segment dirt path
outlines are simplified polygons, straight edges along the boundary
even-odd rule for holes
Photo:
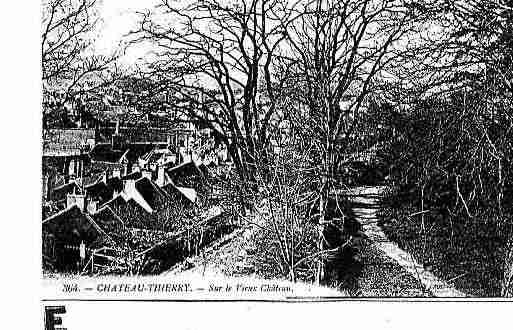
[[[362,225],[366,238],[360,242],[361,254],[360,268],[351,272],[346,285],[341,287],[341,295],[359,297],[464,297],[465,295],[427,271],[408,253],[402,250],[393,242],[388,239],[377,223],[378,219],[376,213],[379,208],[379,199],[384,187],[362,187],[343,192],[352,200],[351,204],[356,218]],[[198,256],[190,258],[176,267],[166,272],[167,275],[180,274],[202,274],[202,276],[213,276],[244,277],[256,275],[253,251],[256,249],[254,235],[258,227],[249,225],[227,236],[206,249]]]
[[[204,249],[199,255],[188,258],[183,262],[170,269],[166,274],[194,274],[200,274],[203,276],[221,275],[219,276],[238,277],[252,275],[256,273],[254,258],[253,252],[256,250],[256,243],[254,237],[259,227],[264,220],[261,214],[262,210],[260,210],[248,216],[247,222],[243,220],[242,227],[234,232],[225,236]]]
[[[362,245],[362,262],[363,268],[357,284],[359,295],[370,296],[409,296],[460,297],[467,296],[448,283],[438,278],[430,272],[425,270],[422,265],[415,260],[412,255],[399,248],[397,244],[389,240],[378,225],[378,219],[376,213],[379,208],[379,199],[384,187],[358,187],[345,192],[351,198],[356,219],[362,224],[366,238]]]
[[[248,255],[248,251],[254,250],[254,242],[252,239],[255,229],[251,227],[246,227],[224,237],[220,240],[202,251],[199,255],[188,258],[183,262],[164,273],[164,275],[185,274],[200,274],[203,276],[215,276],[219,275],[226,276],[242,276],[255,273],[255,269]]]

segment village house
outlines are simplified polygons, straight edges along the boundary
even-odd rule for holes
[[[174,186],[171,182],[162,187],[160,187],[153,181],[147,177],[136,178],[123,180],[124,188],[122,192],[105,203],[101,207],[108,206],[130,227],[149,229],[157,229],[162,230],[171,228],[173,220],[184,215],[187,211],[191,211],[196,202],[196,194],[194,190]]]
[[[42,221],[43,245],[43,256],[44,262],[57,270],[74,270],[81,266],[80,263],[82,259],[80,255],[80,249],[82,245],[89,255],[91,250],[106,246],[112,246],[116,244],[114,240],[109,235],[94,219],[83,211],[78,204],[72,204],[67,208]],[[97,219],[102,219],[98,216]]]
[[[46,199],[51,199],[51,194],[55,187],[69,182],[78,177],[82,176],[89,160],[88,152],[92,149],[96,142],[96,131],[93,129],[49,129],[43,131],[43,155],[42,159],[43,165],[43,197]]]
[[[93,248],[102,242],[119,243],[126,228],[154,229],[171,231],[174,226],[173,222],[192,212],[197,202],[197,194],[194,188],[177,186],[170,179],[163,167],[160,167],[161,178],[158,183],[152,179],[150,171],[134,172],[124,176],[110,176],[105,172],[97,182],[81,187],[74,181],[59,187],[55,193],[65,208],[43,220],[45,241],[54,242],[55,247],[47,248],[55,252],[48,256],[55,261],[56,254],[62,259],[77,257],[74,253],[63,251],[63,245],[76,247],[78,243],[82,242],[89,248]],[[181,175],[189,175],[185,170]]]
[[[137,229],[170,232],[195,218],[206,191],[208,169],[197,160],[198,133],[191,123],[159,126],[163,121],[150,114],[144,114],[145,120],[156,126],[136,127],[130,125],[130,116],[140,116],[136,112],[117,113],[108,121],[102,122],[103,128],[96,124],[95,129],[74,128],[70,129],[45,129],[43,143],[43,224],[44,260],[59,270],[75,270],[84,259],[80,249],[85,249],[86,258],[97,249],[102,247],[115,248],[127,243],[131,230]],[[119,108],[110,107],[107,111],[97,110],[96,119]]]
[[[199,161],[190,160],[171,168],[166,169],[165,172],[170,181],[179,186],[183,187],[192,188],[196,190],[204,190],[208,184],[209,171],[206,165]]]
[[[59,191],[62,195],[66,191],[65,208],[43,220],[43,248],[45,261],[57,269],[66,271],[76,269],[81,261],[79,251],[81,244],[87,251],[87,257],[96,249],[107,246],[113,248],[124,243],[129,235],[130,228],[172,231],[177,227],[174,223],[194,210],[197,201],[195,189],[175,186],[167,177],[162,187],[139,171],[123,177],[108,177],[106,173],[98,182],[81,188],[74,182],[66,185],[66,190],[63,186]]]

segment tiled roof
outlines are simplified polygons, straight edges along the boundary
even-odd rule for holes
[[[149,224],[153,223],[153,216],[138,203],[133,199],[128,199],[125,204],[120,210],[118,214],[123,220],[128,227],[139,227],[139,228],[143,227],[150,228]]]
[[[43,156],[58,156],[77,155],[87,151],[91,143],[94,143],[96,134],[94,129],[48,129],[43,131]]]
[[[177,187],[172,183],[170,183],[162,187],[162,188],[168,195],[173,200],[184,203],[185,203],[186,206],[192,205],[191,204],[196,202],[197,196],[197,195],[194,189],[190,188]]]
[[[53,200],[57,201],[62,200],[66,198],[67,194],[77,192],[75,193],[80,193],[81,191],[80,187],[79,187],[75,181],[71,181],[71,182],[58,186],[52,189],[51,198]]]
[[[199,169],[193,161],[190,161],[166,170],[166,173],[173,182],[178,186],[193,188],[197,188],[202,182],[205,178],[205,174]]]
[[[132,213],[134,214],[148,214],[148,212],[140,205],[134,200],[132,199],[128,199],[130,200],[126,201],[126,206],[127,210],[132,211],[136,211]],[[132,220],[134,220],[133,218]]]
[[[178,201],[187,205],[190,205],[196,202],[197,196],[196,192],[194,189],[190,188],[178,187],[173,184],[174,183],[170,183],[162,187],[162,189],[165,190],[172,200]]]
[[[90,152],[89,155],[92,161],[101,162],[114,163],[118,163],[123,155],[125,154],[126,150],[113,150],[111,143],[99,143],[101,144],[96,144]]]
[[[121,177],[122,180],[136,180],[142,177],[142,173],[140,172],[133,172],[131,173]]]
[[[122,191],[123,189],[123,184],[122,180],[118,177],[111,177],[107,179],[107,185],[116,191]]]
[[[120,150],[113,150],[111,143],[99,143],[93,148],[89,154],[92,161],[102,162],[117,163],[120,161],[122,156],[126,154],[125,156],[130,163],[137,161],[140,157],[146,154],[155,148],[159,148],[163,146],[161,144],[147,143],[131,143],[127,144]]]
[[[121,208],[126,207],[127,202],[126,201],[121,195],[119,195],[106,202],[100,207],[108,206],[114,210],[115,211]]]
[[[56,240],[70,244],[78,244],[82,241],[87,244],[90,244],[96,241],[99,237],[101,233],[99,229],[92,219],[86,215],[75,205],[74,205],[44,220],[42,224],[43,231],[53,234]]]
[[[167,128],[145,127],[128,127],[126,128],[120,128],[120,133],[124,135],[128,138],[130,142],[156,142],[167,143],[168,135],[172,134],[172,130]]]
[[[150,215],[144,208],[131,198],[130,197],[127,201],[123,196],[119,195],[118,196],[109,201],[102,206],[102,210],[105,207],[109,207],[124,223],[126,226],[131,227],[135,224],[141,220],[140,217],[144,217]]]
[[[113,194],[113,190],[108,187],[104,182],[100,181],[100,182],[94,184],[90,186],[85,187],[85,191],[87,192],[87,195],[91,197],[100,201],[100,203],[107,201],[112,198]]]
[[[149,214],[146,210],[133,199],[128,199],[130,200],[126,201],[126,206],[127,210],[132,211],[136,211],[132,213],[135,214]],[[134,220],[133,218],[132,220]]]
[[[210,171],[208,167],[208,166],[203,163],[202,163],[198,166],[197,166],[200,171],[202,172],[205,177],[208,177],[210,175]]]
[[[130,143],[128,146],[129,151],[127,155],[127,159],[131,162],[135,162],[136,161],[143,155],[156,148],[160,148],[164,145],[162,144],[148,143]]]
[[[102,178],[103,174],[104,173],[93,173],[86,176],[81,177],[76,179],[82,187],[83,186],[88,186],[96,183]]]
[[[153,210],[157,210],[163,206],[169,197],[166,192],[159,187],[146,177],[143,177],[135,182],[135,187],[144,199]]]
[[[180,191],[191,203],[195,203],[197,199],[197,194],[196,190],[192,188],[180,187],[176,187],[178,191]]]
[[[106,180],[106,182],[102,181],[98,181],[97,183],[87,186],[84,188],[87,193],[87,195],[92,197],[98,200],[102,203],[106,202],[113,197],[115,192],[121,192],[123,188],[123,184],[120,178],[115,177],[111,177]]]
[[[122,235],[126,229],[123,221],[109,206],[105,206],[92,215],[92,217],[98,226],[102,228],[104,232],[108,233],[116,240],[122,239]]]

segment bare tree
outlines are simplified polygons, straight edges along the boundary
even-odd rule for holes
[[[289,65],[296,68],[302,90],[300,103],[307,111],[310,119],[304,134],[317,141],[316,160],[319,201],[319,251],[325,250],[323,234],[327,221],[325,217],[327,200],[334,186],[335,171],[346,150],[350,136],[354,133],[359,112],[366,107],[366,103],[371,95],[379,90],[379,82],[387,78],[386,71],[401,43],[410,31],[413,16],[412,10],[402,1],[347,0],[343,1],[320,0],[305,2],[291,9],[299,15],[292,24],[283,25],[291,53]],[[318,283],[323,280],[323,267],[320,261],[317,277]]]
[[[119,54],[105,55],[95,55],[92,49],[94,38],[93,34],[99,23],[99,19],[96,9],[98,0],[45,0],[42,5],[41,55],[42,61],[42,70],[43,88],[48,89],[54,85],[64,87],[67,99],[78,90],[82,91],[95,88],[100,84],[110,83],[112,78],[102,74],[108,69],[112,68]]]
[[[226,145],[237,167],[242,181],[254,181],[254,170],[257,162],[269,160],[273,150],[270,129],[276,129],[291,107],[295,107],[302,122],[303,137],[316,142],[308,157],[316,168],[314,177],[319,203],[319,252],[326,249],[322,232],[329,221],[325,217],[328,198],[335,185],[335,171],[345,152],[356,127],[356,119],[371,95],[379,90],[381,82],[387,79],[386,70],[394,59],[398,48],[411,30],[415,10],[405,1],[357,0],[280,1],[246,0],[236,1],[228,5],[216,0],[201,1],[181,6],[169,1],[163,0],[155,13],[141,13],[141,25],[134,33],[134,42],[150,41],[159,47],[147,71],[167,89],[184,98],[183,111],[209,129]],[[282,92],[292,81],[296,90],[286,95]],[[319,262],[318,283],[323,279],[322,262]],[[265,166],[271,178],[273,169]]]
[[[313,141],[303,139],[302,134],[298,134],[301,127],[289,119],[283,120],[279,130],[274,130],[272,136],[274,151],[266,163],[259,163],[257,179],[262,204],[260,217],[265,218],[259,226],[258,241],[259,256],[257,259],[260,263],[292,281],[303,280],[311,280],[315,275],[315,261],[321,257],[315,246],[315,224],[310,218],[308,213],[313,194],[309,187],[311,177],[309,171],[311,151]]]
[[[150,41],[157,46],[155,60],[150,63],[147,72],[160,82],[165,89],[184,101],[184,105],[181,109],[185,114],[213,132],[214,136],[226,145],[243,181],[251,180],[251,172],[258,158],[265,156],[267,142],[268,130],[276,110],[275,83],[272,72],[274,57],[280,50],[280,45],[283,41],[282,26],[276,23],[281,20],[289,21],[288,15],[279,4],[279,0],[243,0],[227,3],[215,0],[197,1],[185,5],[163,0],[154,13],[141,13],[140,28],[133,33],[136,42]]]

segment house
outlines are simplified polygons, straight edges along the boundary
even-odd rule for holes
[[[205,173],[202,172],[194,161],[189,161],[168,169],[167,168],[166,173],[169,177],[171,181],[180,186],[193,187],[197,182],[195,181],[203,181],[205,178]]]
[[[135,181],[127,181],[125,192],[129,195],[136,200],[140,201],[140,203],[148,212],[152,213],[160,209],[162,209],[169,200],[169,197],[166,192],[147,177],[143,177]]]
[[[109,201],[102,206],[102,208],[110,208],[121,220],[127,227],[134,228],[151,228],[153,222],[151,213],[150,213],[136,201],[130,197],[123,194],[120,194]]]
[[[209,172],[206,166],[202,166],[202,163],[191,161],[187,162],[179,165],[165,170],[165,172],[170,181],[174,183],[177,186],[181,187],[192,188],[199,192],[203,193],[207,193],[208,186]]]
[[[101,175],[92,177],[85,180],[81,180],[77,179],[61,185],[54,188],[49,196],[50,198],[46,200],[53,203],[51,204],[59,209],[63,209],[74,204],[78,204],[83,211],[90,214],[96,212],[99,206],[112,198],[123,190],[123,181],[118,177],[108,177],[106,172]]]
[[[81,244],[84,244],[87,251],[107,245],[115,244],[112,238],[88,215],[83,212],[79,205],[74,204],[42,221],[43,242],[43,255],[46,261],[50,262],[55,269],[62,270],[77,270],[81,261],[79,249]]]
[[[171,199],[177,201],[181,204],[185,206],[191,206],[197,202],[198,198],[196,190],[192,188],[178,187],[171,182],[161,188],[168,194]]]
[[[115,194],[111,199],[103,204],[99,205],[99,209],[108,207],[124,222],[127,227],[151,229],[161,229],[162,223],[165,222],[169,224],[170,219],[172,213],[176,216],[181,216],[172,212],[182,212],[186,210],[191,210],[197,200],[197,195],[195,190],[191,188],[177,187],[171,182],[162,187],[146,176],[136,176],[132,174],[127,177],[121,179],[123,183],[123,190],[119,193]]]
[[[128,233],[127,228],[124,221],[108,206],[104,206],[96,212],[91,215],[96,224],[114,240],[118,244],[122,244],[126,240]]]
[[[126,175],[131,171],[134,166],[139,166],[138,159],[147,154],[152,150],[165,148],[165,144],[143,143],[127,143],[119,140],[114,143],[102,143],[96,144],[89,154],[91,162],[91,167],[96,171],[107,170],[111,172],[119,173],[122,175]]]
[[[122,180],[118,177],[108,177],[106,172],[97,183],[94,183],[84,187],[84,190],[87,196],[89,202],[94,202],[99,205],[103,204],[114,197],[115,195],[120,193],[123,189],[123,184]]]
[[[165,147],[164,149],[153,149],[148,153],[139,158],[138,163],[140,168],[146,168],[151,170],[156,171],[159,166],[172,167],[176,165],[179,157],[176,152],[173,152]]]
[[[88,152],[94,146],[96,139],[96,131],[93,129],[48,129],[43,131],[43,155],[42,159],[43,167],[43,190],[45,198],[52,191],[59,181],[63,184],[82,176],[89,162]]]
[[[66,200],[66,196],[69,194],[76,193],[80,193],[82,190],[80,186],[74,181],[70,181],[70,182],[63,184],[53,188],[50,192],[47,198],[48,201],[65,202]]]
[[[69,157],[84,154],[92,148],[96,142],[96,129],[47,129],[43,131],[43,157]]]

